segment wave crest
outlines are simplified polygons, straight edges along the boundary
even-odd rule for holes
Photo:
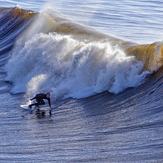
[[[139,45],[135,43],[125,41],[107,35],[86,26],[77,23],[50,9],[43,12],[37,13],[16,8],[10,8],[8,11],[12,10],[12,14],[10,14],[10,18],[13,17],[18,20],[18,19],[22,18],[20,22],[22,34],[18,37],[15,45],[11,53],[11,57],[6,66],[6,68],[8,75],[6,80],[12,81],[14,84],[12,91],[13,93],[24,92],[31,94],[42,91],[52,91],[56,98],[65,97],[74,97],[78,98],[87,96],[107,90],[112,93],[118,93],[129,87],[134,87],[142,83],[147,74],[151,73],[159,69],[162,65],[162,42],[159,42],[147,45]],[[1,20],[4,15],[2,8],[1,9]],[[19,25],[15,24],[16,29],[20,29]],[[31,83],[38,86],[34,87],[31,87]],[[29,19],[31,23],[26,23]],[[23,22],[26,24],[24,28]]]
[[[128,87],[134,87],[140,84],[145,77],[149,72],[142,72],[143,64],[142,62],[136,60],[134,56],[128,56],[121,50],[117,47],[112,47],[109,43],[99,42],[84,43],[74,39],[69,36],[64,36],[56,34],[44,34],[40,33],[42,34],[37,34],[27,41],[24,46],[16,46],[12,52],[12,56],[7,65],[6,64],[6,69],[8,73],[8,76],[6,80],[12,81],[14,85],[12,89],[12,93],[26,92],[29,94],[33,94],[37,92],[46,91],[51,91],[56,98],[71,97],[78,98],[85,97],[108,90],[108,91],[113,93],[117,93],[122,91]]]

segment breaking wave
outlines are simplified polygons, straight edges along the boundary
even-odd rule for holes
[[[162,66],[162,42],[158,42],[148,45],[139,45],[135,43],[121,40],[101,33],[91,28],[72,21],[60,14],[50,9],[43,12],[37,13],[28,10],[24,10],[17,8],[0,8],[0,14],[1,28],[1,32],[5,29],[8,40],[1,35],[0,38],[5,40],[3,45],[9,46],[12,42],[13,47],[10,53],[10,58],[5,68],[8,74],[6,80],[12,82],[13,86],[10,92],[15,93],[26,92],[26,96],[30,96],[41,91],[50,91],[55,99],[71,97],[76,98],[80,98],[89,96],[106,91],[116,94],[130,87],[135,87],[143,83],[147,75],[156,71]],[[5,46],[0,45],[0,46],[3,51]]]

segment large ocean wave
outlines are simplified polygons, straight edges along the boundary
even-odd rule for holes
[[[162,42],[159,42],[148,45],[139,45],[135,43],[124,41],[101,33],[91,28],[72,21],[60,14],[50,9],[43,12],[37,13],[28,10],[24,10],[17,8],[1,8],[0,13],[0,21],[5,24],[1,28],[5,29],[7,34],[9,42],[4,42],[7,47],[11,42],[13,47],[10,53],[10,58],[5,67],[8,74],[6,80],[12,82],[13,86],[10,92],[15,93],[26,92],[27,97],[42,91],[50,91],[55,99],[68,97],[79,98],[90,96],[105,91],[116,94],[130,87],[135,87],[143,83],[147,75],[156,71],[162,66]],[[7,18],[9,23],[3,22]]]

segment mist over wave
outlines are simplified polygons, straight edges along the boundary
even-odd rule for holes
[[[15,93],[26,92],[27,96],[43,91],[50,91],[56,99],[70,97],[78,98],[85,97],[101,92],[106,91],[116,94],[130,87],[135,87],[143,83],[145,78],[148,74],[158,70],[162,65],[162,42],[158,42],[150,44],[139,45],[135,43],[121,40],[107,35],[91,28],[72,21],[51,9],[37,13],[35,13],[29,10],[24,10],[16,7],[11,9],[1,8],[2,15],[6,12],[10,19],[22,20],[18,27],[13,21],[13,25],[22,31],[19,35],[10,54],[11,58],[10,59],[5,67],[8,75],[6,81],[10,81],[14,84],[10,92]]]
[[[143,71],[143,62],[139,61],[133,56],[128,56],[116,45],[112,45],[106,40],[102,39],[97,41],[93,41],[90,39],[81,39],[81,34],[76,33],[75,37],[70,34],[65,35],[54,32],[49,32],[49,28],[51,31],[51,24],[47,24],[47,20],[42,16],[39,15],[34,22],[18,39],[11,53],[11,57],[6,67],[8,75],[6,80],[13,82],[13,87],[11,91],[13,93],[25,92],[30,95],[43,91],[51,91],[55,99],[69,97],[80,98],[85,97],[108,90],[110,93],[118,93],[129,87],[139,86],[148,73],[147,71]],[[63,20],[63,17],[59,18]],[[87,31],[90,31],[89,27]]]

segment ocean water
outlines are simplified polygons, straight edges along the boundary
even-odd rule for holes
[[[133,1],[133,0],[112,1],[106,0],[101,1],[97,0],[77,1],[72,0],[52,1],[36,1],[32,0],[28,2],[27,1],[1,1],[0,12],[0,95],[1,99],[0,120],[0,162],[76,162],[104,162],[108,163],[113,162],[132,162],[144,163],[163,162],[163,87],[163,45],[162,41],[163,35],[163,27],[162,12],[163,2],[159,0],[148,1],[144,0]],[[37,94],[42,93],[50,92],[53,110],[50,117],[47,104],[40,109],[46,111],[45,115],[41,114],[31,113],[20,108],[20,104],[30,104],[29,99]]]

